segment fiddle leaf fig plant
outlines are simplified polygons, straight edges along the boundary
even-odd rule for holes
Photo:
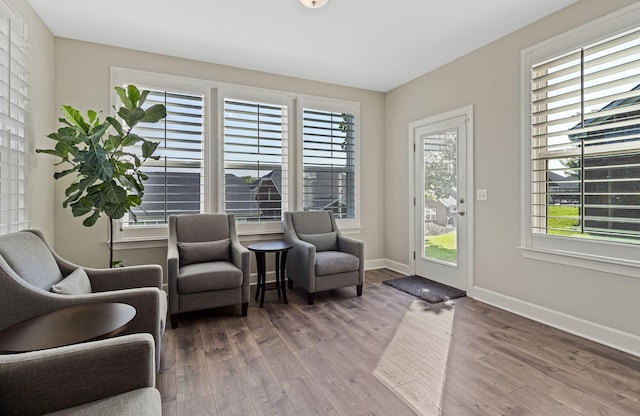
[[[118,86],[114,88],[123,106],[115,109],[123,124],[117,118],[109,116],[101,122],[96,111],[88,110],[85,118],[78,110],[68,105],[62,105],[63,117],[58,119],[64,126],[47,136],[56,142],[53,149],[36,149],[37,153],[49,154],[61,158],[55,165],[64,169],[55,173],[53,178],[58,179],[72,175],[72,181],[65,191],[65,198],[62,204],[65,208],[70,207],[73,217],[85,217],[82,224],[87,227],[94,226],[103,213],[110,218],[110,264],[113,265],[113,221],[123,218],[127,212],[135,220],[135,214],[131,209],[140,205],[144,194],[144,182],[148,177],[140,170],[148,159],[159,159],[154,154],[159,144],[133,133],[134,127],[139,123],[155,123],[166,117],[166,107],[159,103],[143,109],[149,91],[140,91],[135,85],[128,85],[126,89]],[[132,146],[140,146],[140,151],[134,153]]]

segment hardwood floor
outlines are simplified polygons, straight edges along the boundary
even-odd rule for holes
[[[306,294],[296,290],[288,291],[289,305],[283,305],[274,291],[267,291],[264,308],[260,309],[252,301],[246,319],[234,314],[234,309],[207,311],[182,315],[178,330],[168,329],[164,336],[160,370],[157,382],[163,401],[163,415],[399,415],[551,415],[555,416],[596,415],[626,416],[640,415],[640,359],[467,298],[457,299],[447,304],[429,305],[380,282],[400,275],[384,269],[367,272],[363,297],[355,297],[355,287],[318,294],[314,305],[306,305]]]

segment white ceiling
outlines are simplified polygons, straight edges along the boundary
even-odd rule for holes
[[[237,67],[384,92],[401,85],[572,3],[576,0],[330,0],[324,8],[311,10],[295,0],[28,0],[55,36],[82,40]]]

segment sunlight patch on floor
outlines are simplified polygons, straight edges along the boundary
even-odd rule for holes
[[[421,416],[437,416],[441,415],[442,399],[454,312],[454,300],[434,305],[416,298],[402,320],[394,337],[381,358],[373,374]]]

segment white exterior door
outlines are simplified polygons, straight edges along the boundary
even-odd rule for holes
[[[458,115],[450,114],[428,118],[412,124],[414,151],[414,231],[415,274],[466,291],[469,278],[468,253],[471,243],[468,232],[472,218],[472,202],[469,197],[467,174],[467,142],[470,116],[464,113]]]

